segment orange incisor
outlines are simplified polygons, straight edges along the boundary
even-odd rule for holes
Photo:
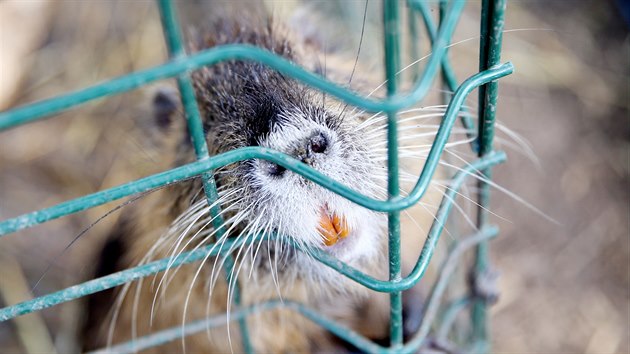
[[[331,246],[337,243],[339,239],[344,238],[349,234],[349,230],[346,222],[344,218],[341,218],[336,214],[329,215],[331,214],[323,208],[321,212],[321,216],[319,224],[319,230],[325,245],[327,246]]]

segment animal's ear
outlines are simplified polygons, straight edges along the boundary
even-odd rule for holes
[[[157,90],[154,96],[152,103],[153,116],[155,125],[159,130],[164,131],[168,130],[173,124],[174,120],[176,120],[178,115],[178,111],[180,111],[180,101],[178,93],[174,90],[170,88],[165,87]]]
[[[146,135],[151,143],[151,147],[159,154],[159,163],[165,168],[171,167],[178,158],[179,146],[187,141],[187,136],[186,121],[184,118],[179,92],[173,87],[169,86],[163,86],[155,89],[149,94],[150,99],[145,106],[148,111],[145,117],[144,124]]]

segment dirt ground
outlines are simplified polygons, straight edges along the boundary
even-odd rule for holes
[[[500,81],[499,122],[530,144],[532,154],[507,134],[498,134],[497,147],[508,152],[509,162],[495,169],[494,180],[511,193],[493,190],[491,209],[502,233],[491,245],[491,260],[499,272],[500,298],[491,313],[493,353],[630,353],[630,113],[630,40],[628,28],[613,1],[586,0],[508,1],[502,60],[514,62],[515,73]],[[166,56],[157,11],[152,1],[94,1],[88,5],[70,1],[28,3],[30,7],[14,6],[19,0],[5,0],[0,2],[0,111],[74,90],[111,78],[165,62]],[[160,171],[152,148],[152,131],[145,119],[152,87],[91,103],[45,120],[0,133],[0,216],[2,220]],[[4,237],[0,242],[0,302],[2,306],[73,285],[87,278],[95,248],[104,232],[119,216],[115,213],[94,227],[84,238],[64,251],[75,235],[117,204],[113,203]],[[73,332],[80,307],[74,301],[0,326],[1,352],[76,352]],[[478,1],[471,1],[455,34],[450,54],[460,80],[474,73],[477,65]],[[51,263],[51,268],[33,292],[29,291]],[[378,42],[380,37],[367,35],[366,48]]]
[[[628,178],[630,123],[628,112],[630,57],[628,31],[612,4],[595,1],[553,1],[548,2],[520,2],[524,9],[539,20],[534,27],[551,28],[554,32],[521,34],[517,40],[506,34],[503,58],[514,61],[517,72],[503,83],[499,115],[507,126],[523,135],[531,144],[541,166],[536,166],[517,154],[511,154],[509,163],[497,169],[496,179],[558,222],[553,224],[527,211],[515,201],[496,194],[495,211],[512,222],[500,222],[503,232],[493,249],[497,267],[502,271],[502,299],[494,309],[493,332],[496,352],[550,352],[629,353],[630,246],[629,231],[629,182]],[[513,12],[506,23],[506,28],[528,27],[521,21],[525,17]]]

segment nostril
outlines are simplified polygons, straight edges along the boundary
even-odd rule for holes
[[[277,177],[281,177],[287,169],[275,163],[269,162],[266,165],[266,171],[270,176]]]
[[[328,147],[328,141],[326,137],[321,133],[317,134],[311,138],[310,143],[310,148],[312,152],[317,153],[322,153],[326,151]]]

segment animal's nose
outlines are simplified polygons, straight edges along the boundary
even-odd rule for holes
[[[305,163],[311,165],[314,159],[318,154],[322,154],[326,152],[329,146],[329,141],[325,134],[321,132],[316,132],[306,139],[303,144],[299,147],[295,153],[295,157]]]
[[[316,153],[325,153],[328,147],[328,140],[324,134],[320,132],[315,134],[310,138],[309,145],[311,152]]]
[[[329,138],[323,132],[315,132],[300,142],[297,148],[292,153],[293,157],[307,164],[312,166],[315,159],[318,155],[324,154],[328,151],[330,144]],[[265,173],[270,176],[278,178],[281,178],[286,170],[284,167],[271,162],[265,161],[263,164]]]

